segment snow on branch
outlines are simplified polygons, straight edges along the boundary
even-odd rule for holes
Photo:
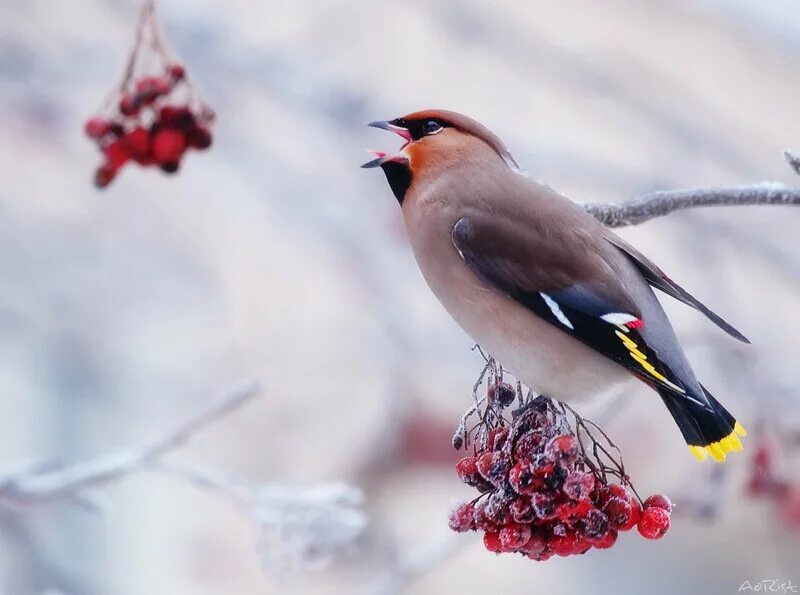
[[[60,467],[38,463],[0,474],[0,506],[18,509],[61,501],[97,508],[89,492],[139,471],[157,472],[190,484],[201,490],[220,496],[244,511],[253,521],[257,535],[257,549],[265,570],[279,576],[323,568],[336,558],[354,551],[367,523],[367,517],[362,509],[364,498],[361,489],[342,482],[297,486],[280,483],[248,484],[208,469],[174,464],[163,457],[183,445],[202,429],[239,409],[259,394],[259,386],[253,382],[245,382],[154,440],[93,458],[81,463]]]
[[[359,539],[367,526],[367,516],[363,510],[364,496],[360,489],[345,483],[338,482],[315,485],[304,489],[275,485],[262,486],[254,492],[253,511],[259,531],[258,550],[263,567],[268,571],[278,575],[294,574],[309,570],[319,570],[328,566],[337,558],[357,552]]]
[[[159,438],[143,444],[123,449],[68,466],[53,468],[49,465],[39,464],[17,471],[0,474],[0,503],[21,503],[28,504],[59,499],[76,499],[80,501],[85,490],[97,487],[153,465],[163,455],[181,446],[195,434],[218,419],[238,409],[255,397],[260,392],[256,382],[245,382],[219,399],[206,409],[184,421]]]
[[[230,500],[250,516],[256,527],[256,548],[262,566],[265,571],[280,578],[323,569],[338,559],[356,553],[359,547],[359,541],[369,521],[363,509],[365,497],[359,488],[343,482],[332,482],[306,486],[272,483],[252,485],[203,469],[160,462],[156,469],[174,478],[186,481],[205,491],[216,492]]]
[[[684,189],[651,192],[631,199],[619,204],[591,203],[583,205],[586,210],[605,225],[614,228],[640,224],[654,218],[661,217],[680,210],[699,207],[763,205],[791,205],[800,206],[800,188],[790,188],[776,182],[767,182],[753,185],[728,187]],[[800,156],[786,150],[784,157],[792,169],[800,175]]]

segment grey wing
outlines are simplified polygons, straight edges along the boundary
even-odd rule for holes
[[[605,238],[630,260],[648,282],[654,287],[676,299],[694,308],[702,313],[717,326],[736,339],[749,344],[750,342],[744,335],[667,276],[664,272],[645,256],[615,234],[609,232]]]

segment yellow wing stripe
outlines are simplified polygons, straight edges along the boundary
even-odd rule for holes
[[[737,421],[732,432],[718,441],[707,445],[688,445],[690,452],[699,460],[705,460],[709,455],[717,462],[724,462],[727,453],[742,451],[743,447],[739,437],[745,437],[747,433],[743,426]],[[631,357],[650,375],[681,393],[685,393],[685,391],[670,381],[655,369],[653,365],[647,360],[647,356],[638,349],[638,345],[627,334],[629,329],[620,327],[620,330],[615,330],[616,334],[621,340],[630,353]]]
[[[657,371],[651,363],[647,361],[647,356],[638,349],[638,345],[629,337],[618,330],[615,330],[615,334],[621,339],[624,345],[629,351],[632,358],[649,374],[660,381],[666,384],[671,388],[681,393],[685,393],[684,390],[670,381],[663,375]]]
[[[739,436],[745,436],[746,432],[739,422],[736,422],[734,429],[732,432],[720,440],[705,446],[697,445],[688,445],[690,452],[699,460],[705,460],[709,454],[716,462],[724,462],[726,458],[726,454],[730,452],[737,452],[743,449]]]

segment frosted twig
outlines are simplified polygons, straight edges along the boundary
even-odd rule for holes
[[[205,468],[176,464],[163,460],[163,456],[184,444],[198,432],[220,418],[238,409],[259,393],[258,384],[248,381],[225,395],[205,409],[181,423],[157,439],[67,467],[55,468],[37,461],[26,463],[0,476],[0,504],[24,506],[61,500],[94,507],[94,502],[88,491],[138,471],[150,470],[187,482],[200,489],[223,497],[245,513],[253,520],[258,536],[258,550],[265,569],[277,574],[290,574],[324,567],[337,557],[354,549],[367,523],[367,517],[362,508],[364,497],[360,489],[344,483],[327,483],[305,487],[274,483],[254,485]]]
[[[249,484],[233,477],[202,468],[159,461],[153,469],[176,479],[188,482],[204,491],[214,492],[224,497],[252,519],[257,532],[257,550],[264,570],[279,577],[294,575],[304,571],[314,571],[326,567],[336,559],[358,551],[358,542],[369,520],[363,509],[364,495],[359,488],[341,481],[304,486],[279,483]]]
[[[127,448],[65,467],[49,468],[35,467],[25,470],[0,474],[0,502],[24,504],[29,504],[57,499],[81,499],[85,490],[102,485],[153,465],[163,455],[181,446],[196,433],[213,422],[239,408],[258,394],[258,385],[253,382],[246,382],[222,397],[206,409],[183,422],[159,438],[137,446]]]
[[[253,518],[259,530],[257,548],[264,569],[279,576],[323,569],[339,557],[355,554],[358,550],[358,541],[367,526],[368,520],[363,508],[364,496],[360,489],[347,483],[333,482],[304,487],[270,484],[255,489],[251,500]]]
[[[654,218],[661,217],[677,211],[692,208],[718,206],[787,205],[800,206],[800,188],[790,188],[778,183],[766,182],[758,184],[743,186],[670,190],[648,193],[618,204],[590,203],[582,205],[586,210],[605,225],[614,228],[640,224]],[[787,149],[784,153],[784,158],[796,173],[800,174],[800,157]]]

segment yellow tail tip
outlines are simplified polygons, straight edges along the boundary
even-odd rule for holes
[[[724,462],[726,457],[725,451],[724,451],[720,440],[711,444],[706,447],[710,453],[713,459],[717,462]]]
[[[738,452],[744,450],[739,436],[746,436],[746,431],[740,423],[737,421],[732,432],[718,441],[705,445],[687,445],[693,456],[699,460],[704,461],[709,455],[717,462],[724,462],[728,452]]]
[[[707,458],[707,454],[705,448],[701,446],[693,445],[687,445],[690,451],[697,460],[703,461]]]

